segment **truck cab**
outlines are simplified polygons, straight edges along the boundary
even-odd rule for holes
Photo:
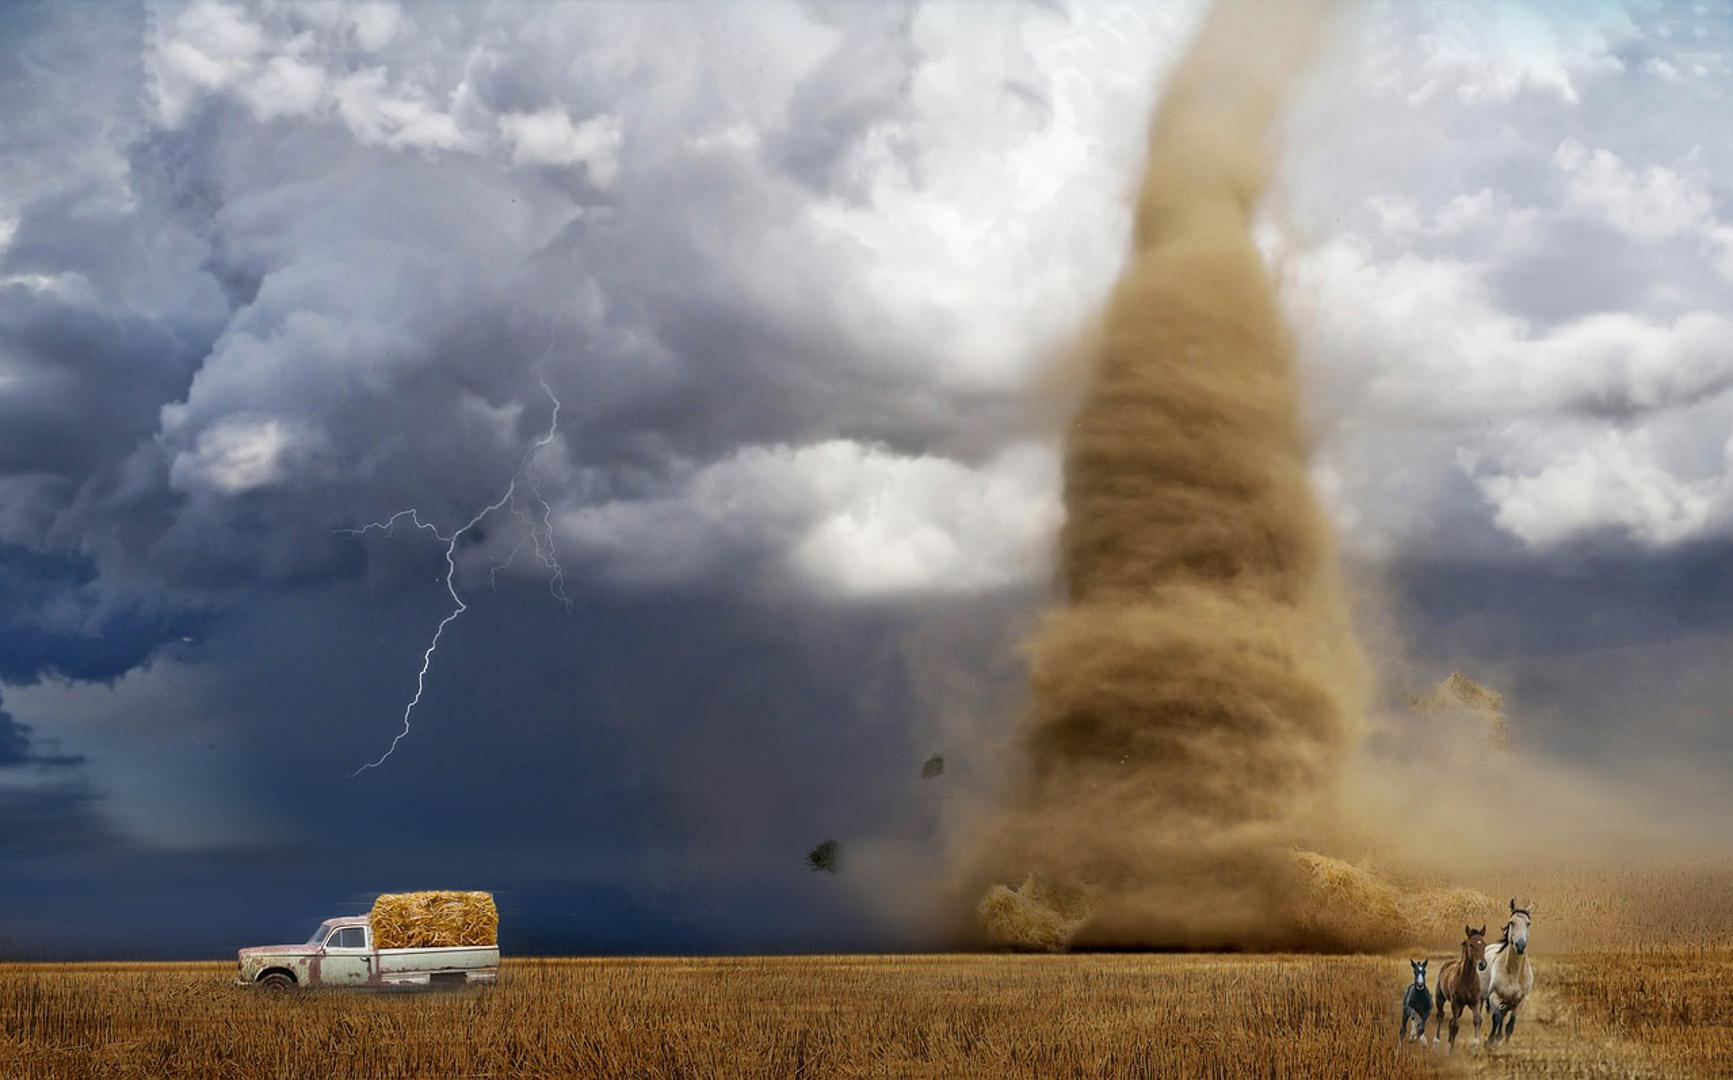
[[[376,948],[368,915],[331,918],[322,922],[304,944],[243,948],[238,953],[238,984],[280,989],[320,987],[395,987],[490,984],[496,980],[500,954],[497,946],[460,946],[390,949]]]
[[[332,919],[320,925],[327,931],[318,968],[318,984],[327,986],[364,985],[373,981],[375,956],[369,922],[366,917]]]

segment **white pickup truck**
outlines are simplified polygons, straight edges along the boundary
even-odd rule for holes
[[[304,944],[242,948],[238,955],[238,983],[280,989],[344,986],[383,988],[393,987],[490,984],[496,981],[500,955],[498,945],[375,949],[368,915],[326,919]]]

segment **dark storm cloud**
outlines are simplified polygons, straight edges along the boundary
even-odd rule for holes
[[[183,395],[227,315],[221,292],[202,268],[206,245],[179,224],[180,212],[156,198],[148,162],[130,159],[132,141],[143,129],[137,103],[139,12],[94,5],[14,5],[0,50],[6,147],[0,155],[0,214],[7,235],[0,247],[0,679],[28,682],[44,675],[108,680],[144,661],[157,646],[197,625],[199,602],[123,586],[104,576],[104,553],[130,532],[156,525],[150,516],[162,503],[127,465],[158,428],[160,408]],[[99,506],[81,522],[70,520],[80,506]]]
[[[144,900],[111,913],[103,933],[80,947],[99,950],[152,927],[165,907],[183,904],[200,919],[149,948],[208,954],[240,942],[302,934],[320,916],[363,908],[375,891],[421,887],[478,887],[498,892],[506,941],[512,949],[650,950],[857,948],[867,943],[927,944],[922,928],[888,921],[898,907],[918,904],[943,883],[921,871],[937,854],[932,827],[951,791],[917,775],[940,735],[927,712],[934,697],[904,650],[913,632],[926,627],[921,655],[940,667],[952,643],[931,628],[987,615],[1015,637],[1018,606],[953,604],[942,609],[802,610],[693,599],[589,596],[569,615],[527,585],[483,595],[442,646],[414,732],[384,769],[344,779],[388,740],[412,677],[417,641],[438,607],[415,593],[301,593],[259,605],[182,659],[190,678],[162,697],[123,680],[108,708],[117,739],[148,737],[174,763],[159,802],[216,780],[246,792],[256,838],[244,848],[145,859],[120,851],[101,859],[102,872],[126,873]],[[6,899],[12,921],[63,905],[86,910],[93,867],[32,871],[33,890]],[[818,834],[865,853],[888,836],[905,838],[913,853],[855,859],[837,879],[811,880],[802,859]],[[938,743],[951,754],[946,784],[962,780],[986,749],[971,742]]]
[[[8,712],[0,707],[0,768],[31,766],[50,768],[64,768],[81,764],[84,760],[81,756],[40,750],[31,744],[31,726],[19,722]]]
[[[851,322],[850,248],[819,230],[788,230],[810,198],[858,183],[842,159],[899,109],[909,93],[909,17],[845,6],[821,24],[831,46],[793,90],[787,117],[695,93],[667,115],[656,92],[688,60],[690,28],[671,23],[672,48],[622,84],[559,57],[633,46],[639,29],[615,12],[591,26],[571,9],[525,9],[548,35],[512,44],[510,64],[470,8],[416,10],[423,31],[453,20],[457,36],[484,43],[464,54],[407,30],[366,52],[384,84],[340,67],[360,61],[348,36],[308,55],[331,96],[308,117],[265,119],[256,95],[272,73],[261,57],[299,24],[198,4],[166,10],[153,26],[158,106],[173,113],[125,147],[138,229],[179,238],[186,294],[208,295],[193,324],[115,324],[110,311],[55,310],[53,297],[21,296],[16,351],[24,382],[15,458],[43,463],[74,453],[78,494],[60,520],[117,575],[163,579],[195,592],[350,575],[357,567],[329,533],[415,501],[443,521],[487,500],[544,422],[543,376],[564,403],[565,499],[582,502],[672,493],[693,469],[744,446],[844,437],[919,452],[953,435],[979,397],[910,392],[927,377],[915,355],[890,374]],[[123,258],[38,205],[23,207],[9,256],[22,274],[56,259],[80,272]],[[92,400],[79,366],[108,375],[108,354],[77,338],[81,321],[124,342],[127,376],[74,422],[56,403]],[[229,94],[201,92],[204,67],[176,68],[186,48],[238,70]],[[732,122],[764,135],[765,147],[702,144]],[[616,133],[586,152],[570,127],[595,122]],[[706,78],[722,78],[728,57],[692,54]],[[889,82],[863,84],[895,52]],[[237,306],[225,324],[209,321],[218,301]],[[103,271],[120,279],[140,276],[136,261]],[[428,115],[393,128],[405,108]],[[533,125],[556,115],[552,136]]]
[[[1421,691],[1453,670],[1462,670],[1506,693],[1516,739],[1565,760],[1611,764],[1629,774],[1643,767],[1663,770],[1694,759],[1705,765],[1725,756],[1729,735],[1724,659],[1733,640],[1733,550],[1725,541],[1703,541],[1663,553],[1633,553],[1614,544],[1577,551],[1540,565],[1525,561],[1405,560],[1389,574],[1400,609],[1401,641],[1382,640],[1380,647],[1403,655],[1386,654],[1387,690],[1397,696]]]
[[[85,680],[111,680],[145,661],[161,643],[198,631],[206,620],[196,611],[146,604],[130,604],[104,595],[91,560],[78,555],[39,552],[0,542],[0,681],[27,684],[45,676]]]
[[[362,560],[332,532],[416,502],[437,520],[455,521],[492,495],[546,419],[543,375],[564,402],[565,497],[604,500],[669,494],[693,469],[742,445],[844,436],[921,447],[958,409],[909,395],[907,378],[885,379],[839,331],[822,283],[839,261],[822,239],[792,237],[782,252],[758,252],[811,188],[850,184],[840,159],[907,95],[908,17],[840,9],[824,19],[831,47],[796,92],[789,120],[694,95],[663,116],[654,89],[689,60],[713,65],[678,18],[655,17],[674,49],[624,80],[568,57],[636,47],[636,21],[615,10],[593,24],[574,10],[522,9],[549,33],[505,48],[467,6],[414,12],[422,33],[321,25],[310,11],[255,23],[242,10],[199,4],[161,9],[149,24],[36,5],[7,40],[15,130],[10,239],[0,259],[0,347],[8,391],[0,400],[0,466],[9,478],[5,539],[80,570],[30,582],[30,610],[80,611],[78,626],[48,625],[22,610],[8,622],[7,677],[112,677],[185,628],[191,613],[242,602],[248,590],[353,576]],[[313,116],[276,116],[284,98],[205,92],[174,64],[188,49],[266,84],[256,36],[328,34],[315,57],[330,95]],[[499,125],[553,106],[574,118],[620,116],[626,130],[612,164],[537,145],[521,169]],[[730,115],[774,134],[775,152],[686,148]],[[391,128],[392,108],[436,110],[446,92],[460,137]],[[903,74],[866,93],[849,74],[871,71],[897,49]],[[368,62],[386,74],[383,88],[354,75]],[[140,65],[137,35],[160,50]]]
[[[719,601],[634,605],[584,594],[575,620],[515,585],[454,630],[402,767],[342,780],[388,740],[437,609],[436,554],[410,536],[370,548],[333,533],[416,501],[433,520],[458,521],[494,495],[549,417],[542,376],[565,405],[548,487],[571,500],[660,495],[694,467],[758,442],[850,435],[920,444],[947,408],[898,406],[909,377],[885,379],[843,333],[823,283],[839,259],[818,234],[761,244],[810,194],[852,185],[849,149],[907,95],[908,21],[837,12],[828,52],[788,119],[696,94],[661,117],[654,90],[689,62],[715,63],[694,41],[625,80],[568,61],[630,43],[631,19],[554,12],[547,41],[505,45],[467,6],[413,11],[421,33],[289,24],[266,32],[331,34],[311,58],[330,92],[314,115],[265,115],[293,97],[203,92],[209,67],[173,68],[188,53],[267,79],[248,13],[196,3],[84,36],[89,9],[36,7],[7,33],[7,238],[0,256],[0,467],[8,481],[0,560],[0,679],[121,680],[99,723],[80,730],[101,761],[46,745],[28,725],[0,713],[10,891],[1,935],[60,925],[79,909],[112,928],[79,948],[120,948],[196,899],[200,920],[149,946],[167,952],[284,936],[366,890],[459,882],[499,889],[511,939],[525,947],[787,947],[865,933],[864,915],[836,890],[790,892],[810,829],[883,829],[896,795],[857,777],[908,774],[913,701],[876,726],[860,713],[860,657],[890,632],[870,619],[739,613]],[[147,855],[175,838],[173,790],[132,798],[140,817],[117,832],[92,776],[121,777],[127,752],[170,763],[167,789],[220,783],[245,794],[266,861],[239,853]],[[416,602],[382,624],[316,587],[362,574]],[[153,699],[142,664],[217,625],[210,646],[177,646],[173,664],[201,689]],[[775,150],[691,148],[730,112],[774,138]],[[860,96],[854,78],[900,50],[904,73]],[[461,132],[397,124],[408,104],[448,116]],[[117,923],[101,879],[126,878],[136,899]],[[571,126],[600,116],[606,123],[589,150]],[[123,125],[49,124],[104,111]],[[162,50],[140,73],[138,35]]]
[[[26,879],[44,866],[114,848],[114,837],[97,812],[97,794],[82,770],[86,758],[43,743],[31,725],[17,719],[0,700],[0,870]],[[7,920],[0,916],[0,952],[5,951]]]

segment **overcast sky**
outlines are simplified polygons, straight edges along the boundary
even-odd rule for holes
[[[1200,10],[1196,3],[417,3],[12,3],[0,36],[0,953],[207,953],[306,930],[388,888],[454,886],[498,891],[508,946],[575,950],[800,948],[921,943],[921,886],[944,865],[947,818],[1002,770],[1020,691],[1016,644],[1047,594],[1060,505],[1051,373],[1118,270],[1147,115]],[[1298,336],[1317,446],[1316,482],[1338,526],[1388,695],[1463,668],[1509,693],[1517,737],[1591,767],[1689,761],[1716,781],[1732,744],[1721,707],[1733,619],[1733,137],[1733,17],[1719,3],[1392,3],[1363,6],[1289,120],[1279,187],[1260,233]],[[460,538],[452,583],[470,607],[442,635],[410,733],[381,767],[345,777],[391,745],[433,630],[450,610],[444,544],[427,531],[345,533],[408,508],[449,537],[517,478],[519,496]],[[811,874],[801,856],[826,837],[842,843],[841,874]]]

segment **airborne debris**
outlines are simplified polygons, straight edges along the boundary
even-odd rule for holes
[[[1407,701],[1412,710],[1423,717],[1451,713],[1465,713],[1478,717],[1484,722],[1487,736],[1501,749],[1509,749],[1510,732],[1503,697],[1500,693],[1476,682],[1460,671],[1455,671],[1426,694],[1411,696]]]
[[[991,886],[978,904],[977,916],[990,942],[1001,947],[1024,951],[1062,952],[1090,913],[1092,898],[1087,890],[1062,888],[1032,873],[1015,890],[1001,884]]]
[[[817,845],[806,854],[806,860],[809,870],[815,872],[836,873],[839,867],[840,845],[835,839],[827,839]]]
[[[920,774],[923,779],[929,779],[937,777],[943,774],[945,767],[945,760],[943,755],[935,754],[923,763]]]
[[[1375,948],[1410,942],[1437,945],[1452,940],[1453,929],[1495,904],[1489,896],[1471,889],[1441,886],[1403,888],[1384,879],[1371,869],[1319,853],[1296,850],[1291,852],[1295,865],[1310,882],[1306,903],[1296,913],[1302,924],[1329,940],[1364,942]]]

